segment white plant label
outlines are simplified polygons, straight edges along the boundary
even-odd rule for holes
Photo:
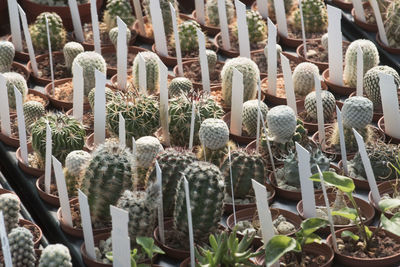
[[[283,0],[275,0],[274,2],[275,12],[278,28],[279,33],[283,36],[286,37],[288,37],[288,33],[287,24],[286,14]]]
[[[202,80],[203,91],[207,93],[210,93],[210,81],[208,63],[206,53],[205,36],[201,30],[197,29],[197,33],[199,48],[199,58],[201,70]]]
[[[21,27],[18,12],[18,5],[16,0],[7,0],[9,16],[11,30],[12,42],[15,48],[15,50],[21,52],[23,49],[22,42]]]
[[[26,128],[23,107],[22,95],[14,85],[14,91],[16,103],[17,120],[18,124],[19,140],[22,159],[24,164],[28,165],[28,150],[27,143]]]
[[[168,88],[167,84],[168,80],[168,69],[165,65],[160,59],[159,62],[159,66],[160,74],[159,78],[160,90],[160,120],[162,129],[162,133],[163,139],[166,145],[170,144],[169,130],[168,117]]]
[[[51,44],[50,33],[49,26],[48,22],[47,15],[45,15],[46,26],[47,36],[48,43],[49,57],[50,70],[51,76],[52,93],[54,96],[54,75],[53,62],[53,58]]]
[[[129,215],[127,211],[118,208],[114,206],[110,205],[110,211],[112,219],[112,230],[111,235],[112,239],[113,267],[131,267],[130,250],[130,242],[128,230]]]
[[[383,112],[384,114],[385,127],[385,131],[387,134],[396,138],[400,138],[400,112],[398,107],[399,107],[397,91],[397,86],[395,85],[394,78],[392,75],[383,74],[379,74],[379,81]]]
[[[11,254],[9,244],[7,232],[6,233],[4,218],[3,213],[4,212],[0,211],[0,234],[2,249],[4,260],[5,266],[8,267],[13,267]]]
[[[163,205],[163,201],[162,182],[162,172],[157,160],[155,161],[156,175],[157,179],[157,183],[159,186],[159,197],[158,216],[159,235],[161,243],[165,243],[165,237],[164,224]]]
[[[78,64],[73,64],[72,68],[73,76],[72,80],[73,84],[73,117],[79,121],[82,121],[83,117],[84,93],[84,86],[83,71],[82,67]]]
[[[122,115],[123,114],[119,113],[119,143],[120,147],[125,147],[126,145],[126,141],[125,120]]]
[[[171,3],[170,1],[169,4],[171,13],[173,28],[175,40],[175,47],[177,60],[178,70],[179,76],[183,76],[184,72],[183,74],[182,56],[180,43],[180,39],[178,30],[178,26],[177,17],[175,9]]]
[[[302,8],[302,0],[298,0],[298,2],[300,13],[301,20],[302,34],[303,43],[304,57],[307,58],[307,50],[306,37],[304,21],[303,13]]]
[[[204,13],[205,8],[204,4],[204,0],[195,0],[195,4],[196,16],[197,20],[201,25],[205,25],[205,11]]]
[[[3,103],[4,104],[0,105],[0,110],[1,128],[1,132],[6,135],[9,136],[11,135],[10,114],[9,109],[8,94],[8,90],[6,84],[6,78],[0,72],[0,100],[1,98]]]
[[[230,129],[231,133],[241,137],[242,134],[242,121],[243,99],[243,94],[244,88],[243,81],[243,77],[242,73],[235,68],[234,68],[233,72],[232,83],[233,84],[232,88],[231,111],[231,116]]]
[[[71,213],[69,201],[67,188],[65,179],[64,174],[61,163],[53,156],[52,155],[53,167],[55,175],[57,188],[59,196],[62,216],[64,219],[67,225],[71,227],[73,226]]]
[[[339,130],[340,145],[342,161],[344,173],[346,175],[348,175],[348,171],[347,156],[345,141],[343,128],[342,115],[340,110],[337,105],[336,108],[337,121]]]
[[[265,245],[266,244],[267,244],[270,239],[275,235],[273,228],[274,230],[273,223],[271,213],[269,208],[268,197],[266,187],[253,179],[252,180],[252,185],[255,193],[257,209],[261,227],[262,231],[262,237]]]
[[[84,36],[82,28],[80,16],[78,6],[76,0],[68,0],[68,3],[72,19],[73,26],[74,30],[75,37],[80,43],[84,42]]]
[[[294,86],[293,82],[292,73],[290,66],[290,63],[286,56],[285,56],[281,53],[280,55],[281,59],[281,63],[283,74],[284,80],[285,90],[287,101],[287,105],[293,109],[297,117],[297,107],[295,95],[294,90]]]
[[[277,180],[276,171],[275,167],[274,158],[272,153],[271,146],[269,139],[270,138],[266,138],[268,151],[269,157],[271,163],[272,169],[274,176],[275,180]],[[259,114],[260,112],[260,116],[263,129],[266,137],[268,136],[268,132],[266,128],[266,124],[261,113],[261,110],[259,105],[258,112]]]
[[[135,139],[132,135],[132,150],[133,160],[134,172],[133,187],[136,191],[137,189],[138,180],[137,165],[137,148]]]
[[[106,113],[105,106],[106,103],[105,92],[106,76],[102,73],[95,69],[95,78],[96,82],[95,89],[95,94],[94,117],[94,144],[97,145],[103,143],[105,140],[105,117]]]
[[[259,12],[263,18],[263,19],[267,20],[269,16],[268,4],[268,0],[259,0],[255,1],[257,2],[257,8]]]
[[[140,2],[139,0],[133,0],[134,8],[136,17],[138,22],[139,28],[139,32],[142,36],[146,36],[146,34],[144,24],[143,13]]]
[[[343,86],[343,61],[342,57],[343,53],[342,43],[341,20],[342,11],[339,9],[330,5],[327,5],[328,17],[328,36],[329,34],[328,43],[328,49],[329,71],[329,76],[331,81],[335,84]]]
[[[183,176],[184,180],[184,185],[186,200],[187,212],[188,222],[189,234],[190,250],[191,266],[195,266],[195,262],[194,243],[193,227],[192,223],[191,204],[190,197],[189,184],[185,176]]]
[[[303,209],[304,217],[311,218],[316,216],[316,208],[313,182],[309,178],[312,174],[310,164],[310,153],[306,149],[296,142],[296,148],[298,160],[298,164],[300,180],[302,198],[303,202],[303,207],[308,207]]]
[[[46,136],[45,165],[45,181],[44,179],[45,191],[46,193],[50,194],[51,176],[52,156],[52,131],[47,121],[46,123]]]
[[[101,55],[101,44],[100,39],[99,22],[98,17],[96,0],[90,0],[90,5],[91,17],[92,27],[93,37],[95,52]]]
[[[235,0],[236,13],[237,17],[238,36],[239,44],[240,56],[243,57],[251,58],[250,53],[250,46],[248,29],[246,15],[246,5],[239,1],[240,0]]]
[[[164,24],[160,7],[160,5],[159,1],[152,1],[154,0],[150,1],[150,9],[151,17],[153,28],[155,43],[155,45],[157,52],[163,56],[168,56],[167,42],[166,39],[164,28]]]
[[[26,15],[24,11],[19,4],[18,7],[23,28],[25,39],[27,46],[30,60],[33,72],[36,77],[39,77],[39,73],[35,56],[34,49],[32,43],[31,36],[30,34],[28,25]]]
[[[355,11],[355,15],[357,18],[358,19],[363,22],[366,23],[366,20],[363,5],[361,0],[352,0],[353,6]]]
[[[386,44],[384,45],[388,46],[388,41],[382,18],[379,7],[376,0],[369,0],[370,4],[373,9],[376,20],[376,24],[377,22],[379,36],[383,44]]]
[[[277,32],[276,27],[270,19],[268,19],[268,45],[267,43],[268,49],[268,57],[267,61],[268,65],[268,90],[271,94],[275,96],[276,95],[277,77],[277,51],[276,44]]]
[[[126,33],[128,29],[126,24],[117,16],[118,35],[117,38],[117,77],[118,89],[125,91],[127,83],[127,57],[128,55],[127,40],[128,42]]]
[[[366,174],[372,195],[372,198],[376,205],[379,206],[380,196],[375,178],[370,161],[370,160],[367,154],[364,141],[362,136],[353,128],[353,132],[355,136],[358,146],[359,150]]]
[[[260,134],[261,112],[261,85],[260,77],[258,79],[257,88],[258,106],[257,119],[257,123],[256,140],[256,152],[259,153]]]
[[[230,147],[228,144],[228,153],[229,165],[230,177],[231,189],[230,187],[231,192],[232,204],[233,209],[234,223],[236,226],[237,222],[235,206],[234,189],[232,174],[232,170],[231,155]]]
[[[231,48],[229,34],[228,22],[226,12],[225,0],[218,0],[218,10],[220,26],[221,31],[222,45],[225,50],[230,50]]]
[[[318,134],[319,142],[324,149],[325,146],[325,135],[324,120],[323,109],[321,91],[321,83],[319,75],[314,74],[314,78],[316,97],[317,114],[318,128]]]
[[[363,96],[363,52],[360,46],[358,46],[357,49],[357,78],[356,91],[356,95],[359,96]]]
[[[196,107],[195,100],[193,100],[192,105],[191,121],[190,128],[189,146],[189,150],[192,150],[193,146],[194,131],[195,121]]]
[[[92,226],[91,221],[90,210],[87,197],[79,188],[78,191],[78,195],[79,203],[81,218],[84,237],[84,239],[86,251],[89,257],[93,259],[96,259],[95,249],[94,242]]]
[[[137,56],[139,57],[139,67],[138,65],[139,71],[139,90],[142,94],[147,95],[147,79],[146,68],[146,64],[145,60],[141,54],[140,52]]]

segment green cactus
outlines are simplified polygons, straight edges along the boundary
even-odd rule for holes
[[[321,43],[322,47],[326,50],[327,53],[328,49],[328,33],[324,33],[326,34],[322,35],[321,39]]]
[[[314,75],[317,75],[319,78],[319,70],[317,66],[315,64],[307,62],[303,62],[303,63],[298,64],[295,69],[292,76],[293,78],[294,89],[296,97],[297,98],[303,98],[308,94],[315,89],[315,84]]]
[[[0,41],[0,73],[9,72],[11,68],[14,58],[15,54],[15,50],[14,46],[11,42],[5,41]]]
[[[80,43],[74,42],[69,42],[64,45],[63,51],[65,62],[65,64],[68,70],[71,71],[72,65],[74,60],[77,55],[83,52],[84,52],[84,48]]]
[[[37,120],[32,126],[31,132],[32,136],[32,147],[34,151],[39,157],[42,162],[44,162],[46,153],[46,123],[50,125],[52,140],[52,155],[58,159],[62,163],[64,163],[66,157],[72,150],[83,150],[86,133],[82,124],[74,118],[61,113],[59,114],[49,114]]]
[[[67,247],[61,244],[56,244],[52,245],[48,245],[42,252],[39,262],[39,267],[47,267],[51,266],[58,267],[73,267],[71,259],[72,261],[69,251]]]
[[[81,190],[87,195],[91,213],[91,217],[94,224],[106,225],[111,221],[109,205],[115,205],[123,192],[130,189],[132,185],[133,169],[133,156],[129,148],[121,147],[118,142],[110,140],[105,143],[98,146],[92,153],[92,157],[86,166],[82,177]]]
[[[175,9],[177,16],[179,13],[178,6],[178,2],[175,0],[160,0],[159,2],[161,10],[163,23],[164,25],[164,29],[166,36],[168,36],[173,33],[173,27],[171,13],[169,3],[171,3]],[[151,19],[150,8],[150,1],[152,0],[143,0],[142,3],[145,15],[150,19]]]
[[[133,63],[132,72],[133,76],[133,80],[135,88],[139,88],[139,55],[141,55],[145,61],[146,75],[146,80],[147,90],[149,94],[156,94],[159,90],[159,58],[157,54],[152,52],[140,52],[135,58]]]
[[[83,52],[78,54],[73,61],[72,65],[78,64],[82,67],[83,71],[84,83],[84,96],[88,96],[90,90],[95,87],[95,69],[106,75],[106,63],[103,57],[99,54],[93,51],[88,52]]]
[[[183,174],[189,184],[189,191],[191,206],[193,229],[193,233],[195,242],[207,239],[209,234],[215,232],[221,219],[223,211],[223,202],[225,191],[224,179],[218,167],[212,164],[205,162],[196,161],[187,166]],[[174,215],[174,228],[177,232],[177,240],[185,241],[188,240],[188,224],[184,185],[184,177],[179,180],[177,188]]]
[[[257,129],[258,107],[258,100],[247,100],[243,105],[243,124],[246,130],[248,135],[252,137],[255,137],[257,133]],[[261,114],[263,115],[264,121],[265,122],[268,111],[268,107],[264,102],[260,101],[260,106]],[[261,118],[260,120],[260,130],[262,126],[261,122]]]
[[[219,19],[218,4],[218,0],[207,0],[205,4],[205,9],[206,23],[207,25],[215,27],[219,27]],[[235,8],[232,0],[225,0],[226,15],[227,19],[228,25],[232,23],[234,21],[235,17]]]
[[[283,0],[284,4],[285,13],[288,15],[289,14],[290,14],[294,6],[294,0]],[[276,18],[275,12],[276,14],[274,0],[270,0],[268,3],[269,9],[269,16],[271,19],[273,18],[277,19]]]
[[[10,231],[18,226],[20,207],[20,201],[17,195],[15,194],[10,193],[0,194],[0,210],[3,213],[5,226],[7,233],[11,232]]]
[[[63,26],[63,22],[61,18],[57,13],[51,12],[43,12],[36,17],[34,24],[29,27],[29,30],[31,35],[32,43],[35,49],[42,50],[48,50],[48,41],[46,23],[46,15],[48,20],[49,28],[49,32],[52,51],[61,50],[65,44],[67,39],[67,33]]]
[[[282,47],[278,44],[276,44],[277,58],[279,59],[280,57],[281,52],[282,54]],[[268,57],[268,44],[267,42],[264,48],[264,55],[267,61]]]
[[[322,89],[321,94],[322,106],[323,110],[324,120],[326,122],[333,118],[333,114],[334,114],[336,105],[336,101],[334,95],[330,92]],[[308,94],[305,99],[304,106],[308,116],[313,120],[317,120],[317,108],[316,93],[315,91]]]
[[[209,71],[209,73],[213,73],[215,69],[218,59],[218,57],[215,51],[208,49],[206,49],[206,54]]]
[[[400,1],[395,0],[397,1],[390,1],[390,3],[387,7],[385,16],[384,25],[389,47],[398,48],[400,48],[400,38],[398,33],[398,29],[400,24]]]
[[[64,174],[68,192],[69,197],[77,196],[77,189],[80,188],[81,178],[81,173],[85,166],[91,158],[91,155],[87,152],[83,150],[74,150],[68,154],[65,160]]]
[[[3,74],[6,80],[6,84],[8,95],[8,103],[10,108],[12,109],[16,109],[16,103],[14,91],[14,86],[22,95],[22,101],[23,103],[25,99],[28,92],[28,88],[27,83],[25,79],[21,74],[14,72],[7,72]]]
[[[194,20],[186,20],[182,22],[178,25],[178,28],[179,36],[181,51],[184,53],[192,52],[198,50],[198,46],[197,29],[201,30],[200,24],[198,23]],[[175,38],[173,37],[170,39],[170,43],[173,48],[175,48]]]
[[[236,69],[243,74],[243,87],[244,88],[243,95],[243,102],[256,98],[257,89],[257,85],[260,73],[259,69],[255,62],[250,59],[243,57],[238,57],[226,61],[223,67],[221,72],[222,88],[222,97],[225,105],[231,106],[232,91],[233,83],[233,70]]]
[[[105,87],[105,90],[106,104],[110,101],[114,99],[114,97],[117,97],[118,99],[118,96],[116,96],[113,90],[107,87]],[[95,95],[95,88],[91,89],[88,95],[88,101],[90,106],[92,110],[93,111],[94,111]]]
[[[246,18],[250,43],[255,43],[266,42],[267,40],[268,29],[266,23],[258,11],[252,10],[246,10]],[[235,37],[236,36],[238,36],[238,32],[237,25],[235,25],[234,30]]]
[[[146,136],[139,138],[136,142],[136,149],[137,171],[138,177],[136,178],[138,186],[143,187],[146,181],[146,174],[148,170],[151,166],[158,153],[162,152],[163,148],[159,141],[156,137],[150,136]]]
[[[134,21],[135,21],[135,17],[133,15],[133,11],[131,6],[130,1],[122,0],[107,0],[106,9],[104,12],[104,15],[103,20],[107,27],[107,31],[109,31],[113,28],[117,26],[117,17],[121,17],[119,18],[126,24],[128,29],[132,26]]]
[[[35,101],[28,101],[23,104],[23,110],[25,121],[26,128],[28,132],[30,132],[33,124],[39,119],[44,116],[46,112],[44,107],[42,103]]]
[[[187,94],[191,92],[193,88],[193,86],[192,82],[188,79],[184,77],[177,77],[173,79],[172,79],[168,86],[168,92],[170,97],[178,97],[182,92]]]
[[[327,28],[328,24],[328,18],[327,9],[325,5],[323,0],[302,0],[302,12],[303,14],[305,31],[308,33],[318,33],[325,32]],[[292,25],[296,30],[301,31],[302,27],[300,10],[298,7],[292,14]]]
[[[377,49],[375,45],[371,41],[367,40],[360,39],[352,42],[347,49],[345,56],[345,64],[343,78],[346,85],[350,87],[355,87],[357,83],[357,50],[359,45],[363,53],[363,77],[367,71],[372,68],[379,64],[379,54]]]
[[[209,118],[204,120],[201,124],[199,132],[199,138],[202,145],[212,150],[217,150],[225,146],[229,140],[229,129],[227,125],[224,121],[220,119]]]
[[[10,233],[8,234],[9,246],[12,259],[13,266],[36,267],[36,256],[34,247],[33,236],[27,228],[23,227],[17,227],[12,229]]]
[[[394,79],[397,89],[400,85],[400,77],[396,70],[388,66],[376,66],[367,71],[364,76],[363,82],[364,86],[364,90],[367,96],[372,102],[374,106],[374,108],[376,107],[380,107],[382,103],[381,100],[380,88],[379,79],[380,81],[379,74],[381,73],[390,75],[394,77]]]
[[[118,33],[118,27],[113,27],[109,32],[109,38],[112,43],[117,50]],[[127,45],[129,45],[131,37],[131,32],[129,28],[127,28],[126,33],[126,39]]]
[[[267,123],[269,132],[274,142],[280,143],[284,144],[291,140],[296,130],[297,123],[296,116],[292,108],[288,106],[284,105],[280,105],[272,108],[268,111],[267,116]]]

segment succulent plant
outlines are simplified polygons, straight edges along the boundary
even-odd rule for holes
[[[74,60],[77,55],[83,52],[84,52],[84,48],[80,43],[74,42],[69,42],[64,45],[63,51],[65,62],[67,69],[71,71],[72,65]]]
[[[185,20],[178,25],[178,29],[180,44],[181,50],[183,53],[188,52],[196,51],[198,50],[198,46],[197,29],[201,30],[200,24],[198,23],[194,20]],[[172,47],[175,47],[175,41],[176,41],[174,37],[173,36],[170,40],[170,42]]]
[[[282,47],[278,44],[276,44],[277,58],[279,59],[280,57],[281,52],[282,54]],[[268,44],[267,42],[264,48],[264,55],[267,61],[268,57]]]
[[[117,50],[118,46],[117,48],[118,36],[118,27],[113,27],[109,32],[109,38],[112,43]],[[131,32],[129,28],[130,27],[127,27],[126,34],[126,39],[127,45],[129,45],[131,37]]]
[[[10,231],[18,226],[20,207],[20,201],[17,195],[15,194],[10,193],[0,194],[0,210],[3,213],[5,226],[7,233],[11,232]]]
[[[106,75],[106,63],[103,57],[99,54],[93,51],[88,52],[83,52],[78,54],[73,61],[72,65],[78,64],[82,67],[83,71],[84,83],[84,96],[88,96],[89,92],[95,87],[95,69]]]
[[[367,71],[372,68],[379,64],[379,54],[377,49],[375,45],[371,41],[367,40],[360,39],[352,42],[347,49],[345,56],[345,64],[343,78],[345,84],[350,87],[355,87],[357,83],[357,50],[359,45],[363,53],[363,77]]]
[[[162,146],[157,138],[152,136],[145,136],[136,140],[136,151],[137,171],[138,175],[137,179],[137,183],[140,187],[145,185],[146,175],[147,172],[159,152],[164,151]]]
[[[117,17],[121,17],[119,18],[127,25],[128,29],[132,26],[135,19],[133,15],[133,11],[131,6],[130,1],[122,0],[107,0],[106,8],[104,12],[104,15],[103,20],[107,27],[107,31],[109,31],[113,28],[117,26]]]
[[[226,61],[221,71],[222,89],[222,97],[225,105],[231,106],[232,91],[233,83],[233,70],[236,69],[243,74],[243,87],[244,88],[243,95],[243,100],[244,102],[255,98],[257,91],[257,85],[260,73],[259,69],[255,62],[250,59],[243,57],[238,57]]]
[[[295,94],[297,98],[302,98],[306,96],[308,94],[315,89],[315,84],[314,75],[317,75],[319,78],[319,70],[317,66],[315,64],[307,62],[303,62],[303,63],[298,64],[295,69],[292,76],[293,77],[293,81]]]
[[[27,83],[25,79],[21,74],[14,72],[7,72],[3,74],[6,80],[6,84],[8,95],[8,103],[10,108],[15,109],[16,109],[16,103],[14,91],[14,86],[22,95],[22,101],[24,102],[26,96],[28,92],[28,88]]]
[[[68,154],[65,160],[65,164],[64,173],[66,183],[69,197],[77,196],[77,189],[80,188],[81,178],[81,173],[85,166],[91,158],[91,155],[87,152],[83,150],[74,150]]]
[[[146,73],[146,80],[147,90],[149,94],[153,94],[159,91],[159,58],[157,54],[152,52],[140,52],[135,58],[133,64],[132,71],[134,84],[135,88],[139,88],[139,55],[141,55],[145,61]]]
[[[263,19],[259,12],[254,10],[246,10],[246,18],[250,43],[263,43],[267,41],[268,35],[268,30],[266,22]],[[236,38],[238,38],[238,29],[237,24],[233,26],[233,33]]]
[[[206,49],[206,53],[207,61],[208,65],[209,73],[213,73],[215,69],[218,59],[218,57],[215,51],[208,49]]]
[[[309,33],[316,33],[325,32],[327,28],[328,24],[328,18],[327,9],[323,0],[302,0],[302,12],[303,14],[305,31]],[[292,24],[295,29],[301,32],[302,28],[300,9],[298,7],[292,14]]]
[[[267,116],[267,123],[269,132],[274,142],[281,143],[283,144],[288,142],[293,136],[296,130],[297,122],[295,114],[292,108],[288,106],[284,105],[280,105],[275,107],[274,107],[268,111]]]
[[[323,48],[327,51],[328,51],[328,33],[324,33],[326,34],[322,35],[321,40],[321,44]]]
[[[243,124],[246,130],[248,135],[253,137],[256,136],[257,132],[257,128],[258,108],[258,100],[249,100],[243,103]],[[264,102],[260,101],[260,106],[261,114],[263,115],[264,121],[265,122],[268,111],[268,107]],[[261,118],[260,121],[260,130],[262,126]]]
[[[15,54],[15,50],[14,46],[11,42],[5,41],[0,41],[0,73],[9,72],[11,68]]]
[[[51,266],[60,267],[73,267],[72,263],[71,258],[69,251],[67,247],[61,244],[56,244],[52,245],[48,245],[42,252],[39,262],[39,267],[47,267]]]
[[[8,235],[9,245],[13,266],[17,266],[34,267],[36,266],[36,256],[34,247],[33,236],[27,228],[23,227],[17,227],[12,229]]]
[[[114,99],[114,97],[118,98],[118,95],[115,94],[114,91],[106,86],[105,89],[106,104],[110,101]],[[88,101],[90,106],[92,110],[93,111],[94,111],[95,95],[95,93],[96,89],[94,88],[92,89],[91,89],[88,95]]]
[[[287,15],[291,13],[294,6],[294,1],[292,0],[283,0],[284,4],[285,13],[287,14]],[[270,0],[268,4],[269,8],[269,14],[268,14],[272,21],[272,18],[275,18],[276,20],[276,14],[274,0]],[[275,21],[274,19],[273,21]]]
[[[51,46],[52,50],[54,51],[62,49],[67,39],[66,40],[67,33],[63,26],[63,22],[61,18],[57,13],[51,12],[43,12],[38,15],[33,25],[30,26],[29,29],[33,45],[35,49],[44,50],[48,50],[48,41],[46,23],[46,15],[48,21],[49,27],[49,31]]]
[[[211,26],[218,27],[219,27],[219,17],[218,4],[218,0],[210,0],[205,2],[205,15],[207,20],[206,24]],[[227,19],[228,25],[232,23],[234,21],[235,15],[235,8],[232,0],[225,0],[226,15]]]
[[[201,124],[199,132],[199,138],[202,145],[212,150],[217,150],[225,146],[229,139],[229,129],[227,125],[222,119],[209,118],[204,120]]]
[[[175,0],[160,0],[159,2],[161,10],[163,23],[164,25],[164,29],[166,36],[170,35],[173,31],[173,27],[171,13],[169,3],[171,3],[175,9],[175,10],[178,15],[178,2]],[[143,0],[142,3],[145,14],[149,19],[151,19],[150,8],[150,1],[152,0]]]
[[[68,6],[68,0],[32,0],[32,2],[43,5],[50,6]],[[88,0],[77,0],[78,5],[80,4],[84,4],[88,2]]]
[[[32,126],[34,122],[44,116],[46,112],[44,107],[42,103],[35,101],[28,101],[23,104],[23,110],[25,121],[26,128],[29,133],[30,131]]]
[[[186,93],[186,94],[191,92],[193,88],[193,84],[192,83],[188,78],[182,77],[177,77],[173,79],[172,79],[168,86],[168,92],[170,97],[178,97],[182,93]]]
[[[400,39],[398,33],[398,28],[400,24],[400,2],[398,1],[389,1],[390,4],[387,6],[386,11],[384,25],[388,41],[388,45],[391,47],[398,48],[400,47]]]
[[[332,118],[335,111],[336,103],[336,101],[334,95],[330,92],[322,89],[321,93],[322,107],[323,109],[324,121],[327,121]],[[316,93],[315,91],[308,94],[305,99],[304,106],[308,116],[313,120],[317,120],[317,106]]]
[[[74,118],[63,114],[49,114],[46,116],[42,117],[35,122],[32,126],[31,132],[32,136],[32,147],[35,153],[39,156],[40,160],[44,162],[46,153],[46,125],[49,124],[51,130],[52,142],[52,155],[58,159],[62,163],[64,163],[66,157],[71,151],[83,149],[86,133],[82,124]]]

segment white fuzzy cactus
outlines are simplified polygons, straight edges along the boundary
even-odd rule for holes
[[[296,97],[300,98],[304,97],[309,93],[314,90],[315,87],[314,76],[315,75],[319,76],[319,70],[317,66],[315,64],[307,62],[303,62],[296,66],[296,67],[293,73],[293,80]]]
[[[284,105],[279,105],[269,110],[267,117],[267,123],[269,132],[273,140],[278,143],[287,143],[291,139],[295,132],[297,123],[296,117],[293,109],[288,106]]]
[[[204,120],[201,124],[199,132],[199,138],[202,145],[207,148],[213,150],[217,150],[225,146],[229,140],[229,130],[227,125],[222,119],[216,119],[211,118]]]
[[[137,161],[138,167],[146,168],[150,167],[154,159],[157,155],[159,152],[163,151],[163,148],[158,139],[152,136],[145,136],[136,140]]]
[[[72,267],[71,257],[69,251],[67,247],[61,244],[56,244],[54,245],[48,245],[43,251],[41,255],[39,263],[39,267]]]

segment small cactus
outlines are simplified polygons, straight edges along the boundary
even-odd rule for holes
[[[272,136],[272,137],[275,142],[284,144],[291,140],[296,130],[297,120],[293,109],[288,106],[284,105],[280,105],[272,108],[268,111],[267,116],[267,123],[269,132]]]
[[[322,89],[321,93],[321,97],[323,110],[324,120],[327,121],[332,118],[333,114],[334,114],[336,105],[336,101],[334,95],[328,91]],[[316,93],[315,91],[308,94],[305,99],[304,106],[306,110],[308,116],[314,120],[317,120],[317,108]]]
[[[226,123],[220,119],[216,119],[211,118],[204,120],[201,124],[199,132],[199,138],[202,145],[212,150],[217,150],[222,148],[226,145],[229,140],[229,129]]]
[[[146,75],[146,80],[147,90],[149,94],[153,94],[159,91],[159,59],[158,55],[152,52],[140,52],[135,58],[133,64],[132,71],[134,84],[135,88],[139,88],[139,55],[141,55],[145,61]]]
[[[7,72],[3,74],[6,80],[6,84],[8,95],[8,99],[9,107],[12,109],[16,109],[16,103],[14,91],[14,86],[22,95],[22,101],[24,102],[25,99],[28,92],[28,88],[27,83],[25,79],[21,74],[14,72]]]
[[[123,0],[107,0],[106,9],[104,13],[104,15],[103,20],[107,27],[107,31],[109,31],[113,28],[117,26],[117,16],[127,25],[128,29],[132,26],[135,19],[133,15],[133,11],[129,1]]]
[[[327,28],[328,24],[328,18],[327,9],[323,0],[302,0],[302,10],[303,14],[305,31],[309,33],[318,33],[325,32]],[[298,7],[292,14],[292,24],[295,29],[301,32],[302,28],[300,9]]]
[[[191,92],[193,88],[192,82],[188,79],[184,77],[177,77],[173,79],[172,79],[168,87],[168,92],[170,97],[178,97],[182,93],[186,93],[186,94]]]
[[[84,52],[84,48],[80,43],[74,42],[69,42],[64,45],[63,51],[65,62],[67,69],[71,71],[73,61],[77,55],[83,52]]]
[[[297,65],[293,73],[293,78],[294,90],[297,98],[302,98],[306,96],[308,94],[315,89],[315,84],[314,75],[317,75],[319,78],[319,70],[317,66],[315,64],[307,62],[304,62]]]
[[[118,27],[113,27],[109,32],[109,38],[112,43],[115,47],[117,50],[118,33]],[[131,37],[131,32],[129,28],[127,28],[126,35],[126,39],[127,45],[129,45]]]
[[[5,41],[0,41],[0,73],[9,72],[11,68],[15,54],[15,50],[14,46],[11,42]]]
[[[164,25],[164,29],[166,36],[168,36],[173,33],[173,27],[171,13],[169,3],[171,3],[175,9],[175,10],[177,14],[179,13],[178,6],[178,2],[175,0],[159,0],[163,23]],[[143,0],[142,3],[145,15],[150,19],[151,19],[150,8],[150,1],[152,0]]]
[[[246,101],[243,105],[243,124],[249,136],[255,137],[257,132],[257,128],[258,108],[258,100],[248,100],[250,101]],[[261,113],[264,119],[264,123],[266,121],[266,117],[268,112],[268,107],[264,102],[260,101],[260,107]],[[260,130],[262,126],[261,118],[260,121]]]
[[[207,0],[205,4],[205,13],[207,21],[207,25],[213,26],[215,27],[219,27],[219,17],[218,4],[218,0]],[[225,4],[227,20],[228,24],[230,24],[234,21],[235,15],[235,8],[232,0],[225,0]]]
[[[88,95],[88,101],[90,106],[92,110],[93,111],[94,111],[95,95],[95,88],[91,89]],[[115,95],[112,89],[105,87],[105,90],[106,104],[113,99]]]
[[[400,38],[398,33],[398,29],[400,24],[400,2],[395,0],[393,1],[389,1],[390,4],[387,6],[386,11],[384,23],[385,31],[387,36],[388,42],[389,47],[400,48]],[[380,2],[382,1],[377,1]]]
[[[178,28],[180,43],[181,50],[183,53],[188,52],[196,51],[198,50],[198,46],[197,29],[201,30],[200,24],[193,20],[186,20],[179,24]],[[175,48],[175,38],[171,38],[171,46]]]
[[[208,49],[206,49],[206,54],[207,60],[209,71],[209,73],[215,72],[214,71],[217,63],[218,57],[215,51]]]
[[[146,136],[139,138],[136,142],[136,156],[138,171],[138,183],[140,186],[145,184],[145,180],[147,171],[152,164],[158,153],[162,152],[163,148],[159,141],[156,137],[150,136]]]
[[[77,190],[80,186],[81,180],[81,173],[87,162],[91,159],[91,155],[87,152],[82,150],[74,150],[68,154],[65,160],[65,164],[64,173],[67,186],[68,194],[69,198],[77,195]]]
[[[69,251],[67,247],[61,244],[57,244],[53,245],[48,245],[42,252],[39,262],[39,267],[47,267],[51,266],[58,267],[73,267],[72,263],[71,258]]]
[[[327,53],[328,49],[328,33],[324,33],[326,34],[322,35],[321,39],[321,43],[322,47],[326,50]]]
[[[1,194],[0,197],[0,210],[3,213],[5,226],[7,233],[11,232],[10,231],[18,226],[20,207],[20,201],[17,195],[11,193],[7,193],[5,194]]]
[[[44,107],[42,103],[35,101],[28,101],[23,104],[23,109],[25,121],[26,128],[29,133],[31,130],[32,125],[39,119],[44,116],[46,112]]]
[[[265,43],[267,40],[268,35],[268,30],[267,25],[258,11],[252,10],[246,10],[246,18],[250,43]],[[238,28],[237,23],[233,28],[233,33],[236,38],[238,38]]]
[[[13,266],[36,267],[36,256],[34,247],[33,236],[30,231],[26,228],[22,227],[17,227],[12,229],[10,233],[8,234],[9,246],[12,259]]]

